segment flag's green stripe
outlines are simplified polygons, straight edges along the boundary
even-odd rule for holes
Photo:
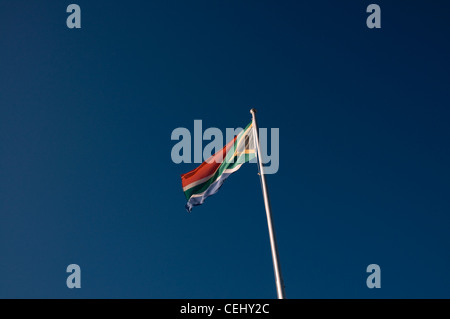
[[[221,176],[226,169],[231,169],[239,165],[249,161],[255,157],[255,154],[251,153],[253,154],[246,154],[239,156],[239,158],[236,156],[234,157],[235,159],[233,163],[226,162],[224,161],[213,176],[209,179],[203,183],[195,186],[191,188],[184,192],[186,197],[186,199],[188,199],[194,194],[201,193],[205,191],[209,186]],[[245,155],[247,158],[242,159]]]
[[[191,188],[184,192],[187,199],[188,199],[194,194],[201,193],[207,189],[217,178],[219,178],[226,169],[232,169],[236,166],[251,160],[255,157],[255,154],[244,154],[240,156],[234,156],[234,162],[224,161],[219,167],[214,175],[209,179],[203,183],[195,186]]]

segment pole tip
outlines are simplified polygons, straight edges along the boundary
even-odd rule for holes
[[[251,114],[256,114],[257,110],[254,108],[253,107],[250,111]]]

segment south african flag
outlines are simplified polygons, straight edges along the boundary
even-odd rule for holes
[[[254,135],[253,123],[251,121],[245,129],[236,136],[220,151],[213,155],[195,169],[187,173],[181,175],[182,185],[187,201],[186,208],[189,213],[194,206],[203,204],[206,198],[216,193],[227,178],[241,167],[243,163],[250,161],[256,157],[256,149]]]

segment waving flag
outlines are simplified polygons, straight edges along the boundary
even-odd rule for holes
[[[227,178],[241,167],[243,163],[247,162],[256,157],[256,149],[254,135],[253,124],[251,121],[245,129],[236,136],[220,151],[213,155],[195,169],[185,174],[181,174],[182,185],[187,201],[186,208],[189,213],[194,206],[203,204],[206,198],[216,193]]]

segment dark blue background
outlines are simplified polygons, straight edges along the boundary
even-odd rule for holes
[[[195,168],[197,164],[174,164],[171,160],[171,131],[179,126],[193,130],[194,119],[203,119],[203,127],[242,127],[250,121],[249,108],[257,107],[260,127],[280,128],[280,171],[268,177],[282,269],[288,298],[450,298],[450,235],[449,68],[450,7],[447,1],[377,1],[381,8],[381,29],[366,28],[368,1],[75,1],[81,8],[81,29],[66,28],[68,1],[1,1],[0,13],[0,298],[276,298],[266,219],[256,165],[248,164],[228,179],[220,191],[188,215],[179,175]],[[73,262],[81,266],[81,289],[66,288],[66,267]],[[366,288],[366,267],[373,262],[381,266],[381,289]]]

